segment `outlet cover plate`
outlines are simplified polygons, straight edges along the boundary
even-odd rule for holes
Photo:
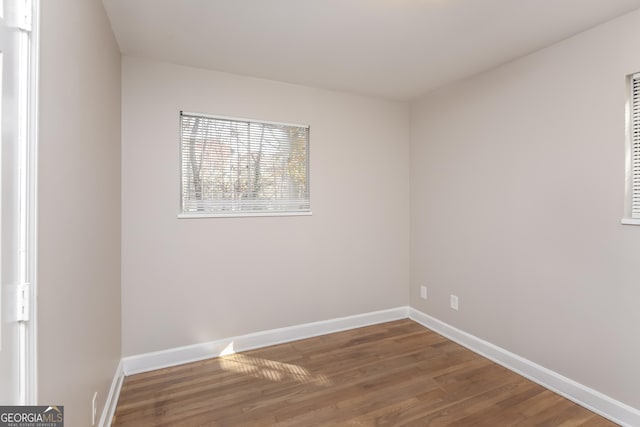
[[[454,295],[450,295],[450,307],[455,310],[458,310],[459,306],[458,296]]]

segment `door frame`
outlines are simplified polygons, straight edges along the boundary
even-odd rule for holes
[[[18,385],[17,396],[19,405],[35,405],[37,401],[37,229],[37,172],[38,110],[39,52],[39,22],[40,0],[0,0],[0,4],[11,2],[7,9],[11,27],[16,29],[17,41],[18,80],[15,89],[18,99],[16,108],[17,126],[16,144],[17,158],[16,184],[17,196],[11,203],[16,204],[17,217],[16,222],[18,238],[11,250],[15,255],[16,282],[15,303],[16,321],[18,325],[18,341],[16,349],[10,349],[18,357]]]
[[[24,380],[22,384],[24,388],[21,392],[21,397],[26,405],[36,405],[38,398],[37,380],[38,376],[37,349],[37,257],[37,229],[38,150],[39,96],[39,60],[40,0],[29,0],[31,8],[31,30],[29,34],[28,47],[27,86],[25,112],[26,116],[25,131],[26,154],[25,163],[25,211],[23,216],[25,232],[25,275],[26,283],[32,284],[29,288],[30,318],[24,325],[24,353],[21,357],[21,361],[24,365]]]

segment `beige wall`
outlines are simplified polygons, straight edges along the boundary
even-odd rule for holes
[[[409,242],[408,105],[398,103],[125,57],[123,61],[123,167],[122,206],[123,356],[127,356],[253,332],[394,307],[408,304]],[[254,218],[177,219],[179,204],[179,164],[178,115],[180,110],[292,123],[305,123],[311,126],[311,160],[310,173],[313,216]]]
[[[635,407],[640,407],[640,342],[638,338],[640,289],[640,227],[619,225],[624,212],[624,127],[625,75],[640,70],[640,12],[636,12],[421,100],[412,105],[411,184],[411,304],[416,308]],[[460,296],[459,312],[448,308],[450,293]],[[419,299],[419,285],[429,286],[429,301]]]
[[[42,2],[41,32],[38,223],[39,229],[38,247],[39,267],[38,328],[39,404],[65,404],[65,426],[88,426],[91,422],[91,400],[94,392],[98,391],[98,412],[102,408],[120,356],[120,54],[101,3],[97,0],[57,0]]]

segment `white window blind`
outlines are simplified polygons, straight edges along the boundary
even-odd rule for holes
[[[309,183],[309,126],[272,123],[181,112],[181,137],[182,215],[197,216],[269,214],[285,214],[310,212]]]
[[[630,176],[631,218],[636,219],[640,219],[640,73],[631,76],[630,129],[630,166],[629,170]]]

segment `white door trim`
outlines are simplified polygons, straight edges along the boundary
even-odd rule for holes
[[[31,28],[29,46],[26,117],[26,139],[27,143],[26,154],[25,215],[24,215],[26,234],[25,245],[25,273],[27,282],[31,284],[29,288],[30,294],[30,320],[26,323],[25,340],[25,379],[24,402],[28,405],[35,405],[37,401],[37,293],[37,228],[38,161],[37,156],[38,148],[39,96],[39,40],[40,18],[40,0],[31,0]]]

